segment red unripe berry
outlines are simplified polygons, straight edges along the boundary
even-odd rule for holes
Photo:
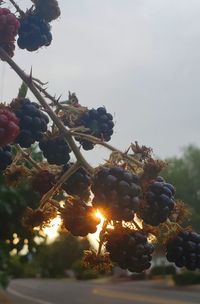
[[[18,135],[19,133],[19,121],[18,119],[13,112],[10,111],[2,108],[1,110],[0,108],[0,146],[4,146],[8,144],[13,142]]]
[[[15,36],[17,35],[20,24],[18,20],[15,15],[5,8],[0,8],[0,43],[11,42],[15,41]]]

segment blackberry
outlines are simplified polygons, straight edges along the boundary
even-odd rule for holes
[[[0,108],[0,146],[4,146],[8,144],[13,142],[15,140],[19,133],[19,121],[15,114],[6,108],[2,107],[4,108]]]
[[[69,231],[75,236],[79,236],[83,237],[90,233],[95,233],[97,229],[97,225],[100,223],[100,219],[98,219],[95,215],[95,210],[92,206],[87,206],[83,201],[79,200],[78,201],[74,200],[72,203],[67,206],[61,214],[61,215],[65,228]]]
[[[114,125],[113,121],[113,117],[109,112],[108,114],[106,110],[104,107],[100,107],[96,110],[92,109],[84,113],[80,118],[79,124],[90,130],[86,132],[86,133],[102,139],[107,142],[110,141],[111,137],[113,133],[113,129]],[[86,140],[79,140],[84,150],[89,150],[93,149],[94,145],[90,142]]]
[[[170,184],[165,182],[163,178],[159,177],[158,176],[157,180],[152,183],[148,188],[146,193],[145,194],[144,203],[141,209],[140,210],[140,216],[144,221],[145,223],[153,226],[157,226],[161,223],[165,222],[170,215],[175,205],[174,197],[175,191],[174,187]]]
[[[0,147],[0,171],[2,171],[6,169],[12,162],[12,159],[11,146],[7,145],[3,147]]]
[[[120,167],[114,167],[110,168],[102,167],[97,173],[94,178],[92,186],[92,191],[94,195],[93,204],[96,208],[100,209],[106,218],[114,220],[120,220],[131,221],[134,216],[134,212],[137,212],[139,207],[139,197],[141,189],[138,183],[138,177],[130,172]]]
[[[178,267],[185,267],[189,270],[193,271],[196,269],[200,269],[200,234],[194,233],[196,232],[187,231],[183,231],[179,233],[176,236],[168,242],[166,250],[167,252],[166,257],[169,262],[173,262]]]
[[[14,54],[14,50],[15,48],[14,44],[16,35],[17,35],[20,24],[15,15],[11,13],[9,9],[5,8],[0,8],[0,45],[8,54],[11,58]]]
[[[60,16],[61,12],[57,0],[32,0],[35,6],[34,14],[38,16],[48,22],[50,22],[56,19]]]
[[[21,147],[26,148],[30,147],[35,141],[40,141],[43,137],[43,133],[47,131],[47,125],[49,121],[49,120],[46,114],[45,114],[39,109],[39,105],[33,102],[32,101],[31,103],[29,99],[23,99],[19,100],[20,107],[19,108],[16,112],[17,117],[19,118],[20,124],[20,133],[16,140],[16,141]]]
[[[32,183],[33,190],[37,192],[42,196],[46,193],[52,188],[55,183],[55,175],[51,173],[47,170],[42,170],[33,176],[35,177],[33,178]]]
[[[37,16],[32,15],[28,15],[24,18],[20,19],[20,28],[18,33],[19,37],[17,41],[18,45],[21,49],[26,49],[29,51],[35,51],[39,49],[40,47],[45,46],[49,46],[51,43],[52,39],[52,35],[50,31],[50,25],[44,20]]]
[[[90,192],[89,188],[91,183],[91,178],[83,168],[79,168],[62,186],[62,187],[69,195],[73,195],[80,196],[78,197],[85,199],[83,200],[88,200],[89,196],[90,196]],[[72,165],[72,163],[65,165],[63,169],[63,173],[67,171]]]
[[[126,229],[114,229],[109,232],[107,236],[106,250],[110,253],[110,260],[115,263],[116,263],[123,269],[127,269],[131,272],[137,272],[139,273],[147,269],[151,266],[150,262],[152,258],[151,254],[153,253],[154,249],[153,245],[148,243],[146,235],[141,231],[133,231]]]
[[[39,146],[42,151],[44,156],[47,160],[49,164],[51,164],[62,165],[67,164],[70,159],[70,155],[69,155],[71,151],[67,143],[64,138],[65,137],[59,136],[58,137],[50,138],[40,141]]]

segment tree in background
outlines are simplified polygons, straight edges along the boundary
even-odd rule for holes
[[[24,212],[27,207],[36,208],[39,202],[39,198],[37,194],[32,191],[30,187],[26,184],[16,189],[6,185],[3,177],[1,175],[0,180],[0,240],[0,285],[6,286],[7,282],[6,275],[7,277],[7,266],[10,257],[10,253],[14,248],[17,253],[23,248],[25,243],[26,243],[31,251],[36,245],[33,238],[33,234],[29,231],[25,229],[21,222],[22,217]]]
[[[184,149],[182,157],[175,157],[167,159],[168,166],[162,173],[163,176],[172,183],[176,185],[176,196],[179,197],[190,206],[192,210],[191,214],[190,223],[194,227],[196,231],[200,231],[200,148],[194,145],[190,145]]]
[[[74,237],[70,234],[65,232],[66,233],[61,233],[57,239],[53,243],[49,244],[44,243],[39,246],[36,254],[33,256],[33,260],[35,261],[38,268],[39,272],[42,277],[61,277],[66,276],[66,270],[71,269],[72,265],[76,262],[82,258],[84,250],[89,249],[89,244],[86,239],[80,240]]]
[[[51,243],[43,242],[37,246],[37,250],[25,256],[16,255],[12,257],[9,262],[9,273],[12,277],[17,278],[26,277],[50,277],[54,278],[59,277],[66,277],[67,274],[66,271],[72,269],[73,264],[81,261],[81,259],[85,250],[89,248],[89,244],[86,238],[80,240],[74,237],[70,234],[66,232],[62,232],[59,236],[55,241]]]

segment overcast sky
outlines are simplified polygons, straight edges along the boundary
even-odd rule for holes
[[[44,81],[49,81],[49,89],[51,93],[63,94],[63,98],[67,96],[68,90],[76,93],[81,103],[91,108],[105,105],[108,111],[114,114],[116,125],[112,143],[123,150],[136,140],[140,143],[152,147],[156,155],[162,158],[180,154],[181,148],[191,143],[200,145],[200,4],[200,0],[60,0],[62,15],[60,19],[52,23],[53,40],[51,46],[32,53],[17,49],[14,59],[24,70],[29,71],[33,65],[33,74]],[[0,98],[7,102],[16,95],[20,81],[11,69],[1,62],[0,67]],[[95,154],[90,152],[89,157],[94,163],[108,156],[100,147]],[[19,1],[22,5],[30,2],[23,0]]]

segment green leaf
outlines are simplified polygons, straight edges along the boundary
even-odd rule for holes
[[[19,87],[18,98],[25,98],[27,94],[28,88],[28,87],[23,81],[22,84],[20,88]]]

